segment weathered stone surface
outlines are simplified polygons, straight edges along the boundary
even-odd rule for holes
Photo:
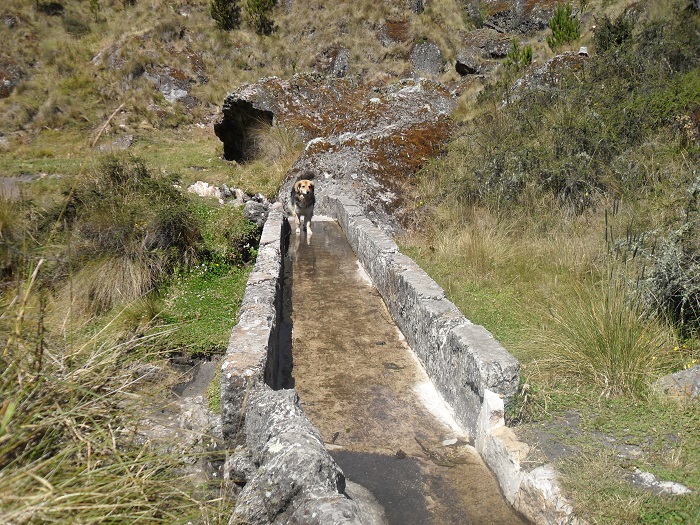
[[[693,491],[686,486],[679,483],[670,481],[659,481],[655,475],[651,473],[642,471],[637,468],[636,467],[630,478],[633,484],[660,495],[681,495],[689,493]]]
[[[350,51],[346,48],[339,48],[335,54],[332,60],[331,67],[331,74],[335,77],[344,77],[347,75],[349,68]]]
[[[478,74],[482,72],[482,60],[480,55],[474,48],[466,48],[457,53],[455,68],[458,74],[462,76]]]
[[[244,419],[246,399],[250,391],[256,384],[266,381],[270,384],[276,384],[276,361],[281,298],[280,294],[283,251],[283,232],[286,224],[281,206],[272,208],[262,234],[256,264],[250,275],[239,313],[239,321],[232,331],[228,349],[221,366],[221,397],[223,432],[225,439],[232,443],[240,443],[243,437],[241,431]]]
[[[257,385],[250,393],[245,423],[247,445],[258,473],[248,481],[239,495],[231,523],[251,524],[334,523],[361,524],[359,506],[344,495],[345,477],[325,449],[318,433],[300,408],[297,393],[293,390],[272,391],[266,385]]]
[[[656,390],[672,397],[685,398],[691,398],[695,399],[700,397],[700,365],[662,377],[654,385]]]
[[[262,228],[267,218],[268,212],[268,206],[262,203],[252,200],[250,200],[245,203],[244,208],[244,216],[249,220],[256,223],[259,228]]]
[[[21,67],[14,59],[7,57],[0,57],[0,98],[4,98],[9,97],[23,77],[23,72]]]
[[[521,484],[514,503],[514,507],[529,518],[534,525],[547,525],[551,524],[564,525],[585,525],[584,521],[574,516],[572,507],[565,501],[558,486],[556,472],[552,466],[545,465],[535,469],[523,477]]]
[[[515,31],[526,33],[544,29],[547,27],[557,0],[483,0],[478,2],[474,1],[469,4],[468,9],[472,16],[480,17],[484,14],[481,10],[485,11],[484,25],[496,28],[501,31]]]
[[[484,394],[477,426],[476,447],[479,453],[496,476],[506,499],[521,513],[535,525],[581,525],[585,523],[574,516],[572,508],[563,496],[558,486],[555,470],[549,465],[543,465],[529,472],[523,469],[521,464],[527,456],[529,449],[528,445],[518,440],[512,430],[505,425],[504,416],[504,405],[502,397],[488,389]]]
[[[422,42],[415,45],[411,51],[409,59],[411,64],[418,76],[427,75],[434,77],[439,75],[443,66],[443,58],[442,53],[438,45],[433,42]]]

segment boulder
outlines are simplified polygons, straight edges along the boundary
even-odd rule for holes
[[[484,19],[484,26],[493,28],[501,32],[511,32],[528,33],[542,30],[547,28],[557,2],[562,3],[558,0],[482,0],[470,2],[467,8],[471,16]]]
[[[265,385],[257,385],[250,392],[245,419],[246,446],[249,459],[243,457],[240,451],[230,462],[227,469],[228,475],[247,475],[246,483],[239,495],[234,513],[229,523],[238,524],[349,524],[361,525],[364,521],[357,503],[345,496],[345,477],[324,446],[320,436],[301,409],[296,391],[292,390],[273,391]]]
[[[158,88],[168,102],[173,103],[181,103],[188,108],[193,108],[197,103],[197,99],[190,94],[191,84],[191,80],[186,73],[179,69],[167,66],[163,67],[159,66],[154,66],[146,69],[143,75],[159,87]]]
[[[479,53],[473,48],[467,48],[460,51],[457,55],[455,68],[457,73],[462,76],[480,74],[482,71],[482,60]]]
[[[512,46],[512,36],[487,28],[482,28],[469,32],[464,38],[462,44],[462,49],[469,50],[473,53],[477,54],[483,58],[490,58],[499,59],[506,56]]]
[[[660,378],[654,385],[656,390],[671,397],[692,399],[696,399],[700,398],[700,365],[699,365]]]
[[[434,42],[427,41],[416,44],[411,51],[409,59],[414,71],[421,76],[424,74],[433,77],[438,76],[442,70],[443,62],[443,58],[441,50]]]
[[[215,124],[215,132],[224,144],[224,156],[229,159],[244,151],[256,122],[252,115],[263,115],[267,120],[297,132],[307,143],[305,150],[289,172],[280,194],[287,197],[298,175],[310,170],[317,175],[317,193],[339,192],[353,196],[366,207],[370,216],[394,230],[400,227],[395,215],[401,216],[402,195],[393,189],[418,170],[427,159],[439,153],[451,134],[453,124],[449,116],[455,104],[454,96],[443,86],[429,80],[406,80],[384,88],[358,87],[350,79],[296,74],[290,81],[271,77],[228,94],[224,102],[222,113]]]

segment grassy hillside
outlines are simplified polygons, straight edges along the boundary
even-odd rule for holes
[[[438,281],[467,316],[491,330],[523,363],[523,385],[508,417],[524,437],[545,430],[578,454],[556,459],[577,512],[594,523],[697,523],[700,447],[697,403],[671,403],[657,397],[649,387],[661,374],[690,367],[699,361],[700,276],[700,178],[700,21],[687,0],[667,2],[594,0],[573,2],[581,34],[556,52],[589,48],[589,59],[565,58],[562,71],[540,69],[556,54],[546,42],[551,30],[519,35],[516,50],[532,49],[533,65],[507,57],[486,76],[461,79],[452,66],[466,34],[497,16],[503,2],[432,0],[417,14],[403,1],[369,2],[279,1],[272,11],[273,32],[260,36],[242,15],[240,27],[225,32],[212,20],[209,0],[88,0],[58,3],[5,0],[0,8],[0,71],[18,82],[0,101],[0,178],[25,181],[18,196],[0,195],[0,519],[16,523],[186,522],[199,513],[202,524],[224,522],[231,502],[225,487],[216,497],[166,483],[181,471],[183,458],[144,446],[126,432],[140,416],[130,367],[141,361],[158,362],[178,351],[203,355],[219,351],[226,343],[254,250],[256,230],[236,211],[174,191],[199,179],[272,196],[303,145],[293,132],[276,127],[260,131],[261,158],[244,165],[225,162],[211,126],[226,92],[265,76],[329,70],[340,49],[348,51],[348,74],[360,83],[382,86],[412,73],[408,57],[413,44],[429,40],[438,43],[446,63],[439,79],[461,94],[454,117],[457,132],[444,155],[425,164],[413,185],[415,228],[402,240],[406,249]],[[694,488],[691,497],[663,497],[635,488],[626,481],[635,467]],[[620,456],[609,443],[638,447],[637,457]],[[559,422],[576,419],[576,433],[562,431]],[[531,462],[544,460],[535,449]]]

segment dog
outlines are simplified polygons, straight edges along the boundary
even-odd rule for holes
[[[299,235],[301,231],[300,227],[303,220],[307,235],[312,235],[311,222],[313,215],[315,200],[314,181],[304,178],[296,181],[292,188],[291,194],[290,205],[295,226],[295,233]]]

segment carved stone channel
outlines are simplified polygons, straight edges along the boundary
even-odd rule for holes
[[[561,500],[549,470],[524,472],[519,463],[524,447],[503,423],[503,400],[514,393],[518,380],[518,364],[483,327],[471,324],[445,296],[442,290],[347,198],[323,194],[317,209],[336,222],[315,222],[316,235],[309,239],[292,235],[280,204],[272,209],[264,229],[257,260],[222,367],[222,419],[224,436],[232,452],[226,462],[225,475],[243,484],[231,524],[355,524],[394,523],[433,524],[524,523],[513,508],[532,523],[574,523],[570,508]],[[292,296],[284,292],[285,272]],[[288,346],[293,338],[293,368]]]

